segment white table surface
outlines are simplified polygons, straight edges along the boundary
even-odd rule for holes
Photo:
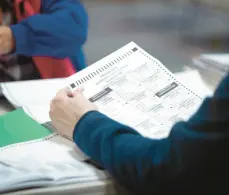
[[[30,189],[14,192],[3,194],[6,195],[55,195],[103,195],[127,195],[131,194],[129,193],[120,186],[114,182],[110,181],[97,181],[95,182],[83,184],[76,184],[66,185],[54,187],[42,188],[34,189]]]

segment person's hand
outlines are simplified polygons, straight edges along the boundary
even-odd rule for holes
[[[71,92],[67,89],[63,89],[58,92],[56,96],[51,102],[49,115],[52,121],[52,124],[56,129],[59,134],[68,138],[72,139],[74,128],[77,123],[83,115],[90,111],[97,110],[97,107],[88,100],[85,97],[82,93],[82,92],[78,90],[73,93]]]
[[[10,28],[6,26],[0,26],[0,54],[6,54],[12,52],[15,46],[15,42],[14,39],[13,34]]]

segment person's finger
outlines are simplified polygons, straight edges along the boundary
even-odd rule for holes
[[[54,106],[50,105],[49,114],[50,119],[53,120],[54,118],[54,109],[52,107]]]
[[[56,95],[56,97],[60,98],[63,97],[63,98],[68,96],[70,90],[68,88],[64,88],[60,90],[59,90]]]
[[[50,101],[49,109],[50,111],[53,110],[54,104],[54,100],[53,102],[54,99]]]
[[[53,100],[51,100],[49,104],[49,111],[51,109],[53,102]]]
[[[75,97],[74,96],[74,94],[68,87],[67,92],[67,96],[71,98]]]
[[[49,116],[52,121],[53,119],[53,113],[51,109],[49,111]]]
[[[84,90],[84,88],[80,88],[76,89],[79,90],[81,92],[85,91]]]
[[[52,116],[56,108],[56,103],[55,99],[54,99],[50,101],[49,110],[49,117],[51,113]]]
[[[76,97],[80,95],[82,95],[82,90],[78,89],[73,92],[73,96]]]

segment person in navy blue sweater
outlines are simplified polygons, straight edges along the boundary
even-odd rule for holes
[[[37,78],[51,78],[64,75],[60,77],[70,76],[71,72],[83,70],[86,66],[86,65],[82,48],[87,39],[88,27],[88,17],[85,9],[79,0],[63,0],[59,1],[53,0],[0,0],[0,63],[1,67],[0,74],[0,81],[10,81],[25,80]],[[68,59],[71,67],[68,72],[64,73],[63,67],[54,66],[54,68],[47,67],[47,70],[50,69],[46,75],[40,75],[41,70],[38,70],[37,65],[31,57],[47,57],[55,59]],[[55,75],[52,70],[60,68],[59,74]],[[48,64],[41,63],[42,68]],[[27,13],[31,13],[31,8],[34,13],[28,15]],[[19,4],[19,12],[16,5]]]
[[[220,195],[229,193],[229,130],[229,75],[227,75],[216,90],[213,96],[205,99],[196,113],[188,120],[184,122],[178,122],[172,128],[168,137],[160,140],[155,140],[143,137],[136,131],[111,119],[98,111],[95,105],[90,102],[78,90],[73,94],[64,89],[60,91],[52,101],[50,107],[50,117],[54,126],[60,134],[72,138],[79,148],[92,159],[108,170],[111,175],[121,184],[128,189],[141,194],[169,194],[173,193],[182,194],[215,194]]]

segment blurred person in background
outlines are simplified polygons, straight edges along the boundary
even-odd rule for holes
[[[86,12],[79,0],[63,0],[59,1],[53,0],[0,0],[0,7],[0,81],[12,81],[45,78],[53,78],[66,77],[71,75],[85,67],[84,57],[82,49],[87,37],[88,24],[88,20]]]
[[[229,74],[221,83],[213,96],[205,99],[199,109],[189,120],[176,123],[172,128],[169,136],[163,139],[150,139],[142,136],[134,129],[113,120],[98,111],[97,107],[84,97],[81,91],[76,91],[72,93],[64,89],[60,91],[52,101],[50,107],[50,117],[54,126],[59,134],[72,139],[84,153],[107,170],[116,180],[128,189],[140,194],[155,195],[163,194],[167,195],[172,193],[186,195],[210,195],[208,194],[220,195],[229,194],[228,182],[229,172],[229,157],[228,153],[229,149]]]

